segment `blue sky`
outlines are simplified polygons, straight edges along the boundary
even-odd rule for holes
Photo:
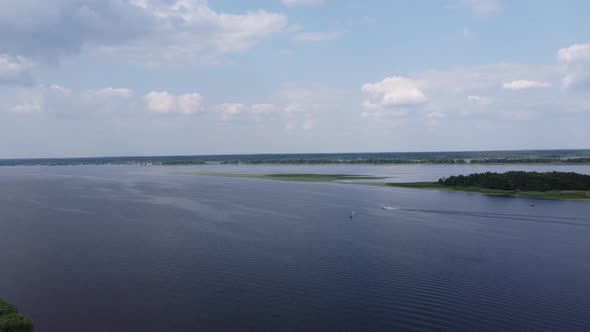
[[[0,149],[0,158],[194,154],[316,152],[472,150],[545,148],[588,148],[590,115],[590,5],[589,1],[430,0],[426,1],[272,0],[249,1],[211,0],[53,0],[8,0],[0,14]]]

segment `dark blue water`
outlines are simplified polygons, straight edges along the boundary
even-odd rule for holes
[[[566,331],[590,329],[590,202],[540,200],[418,190],[315,183],[299,183],[172,174],[187,168],[91,167],[35,168],[0,168],[0,297],[9,300],[34,319],[38,331],[120,331],[325,330],[332,331],[365,330],[527,330]],[[450,171],[443,167],[401,166],[375,172],[422,179]],[[381,210],[383,204],[394,205],[398,210]]]

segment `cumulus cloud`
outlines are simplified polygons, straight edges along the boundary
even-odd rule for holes
[[[148,110],[157,113],[173,113],[192,114],[200,111],[203,109],[202,104],[202,98],[200,94],[196,92],[185,94],[175,95],[165,91],[153,91],[143,96]]]
[[[287,24],[287,18],[282,14],[260,10],[234,14],[216,12],[203,0],[105,0],[101,1],[81,0],[6,0],[0,13],[0,54],[20,55],[44,61],[54,61],[63,55],[79,53],[82,49],[99,50],[105,53],[125,57],[133,61],[157,65],[175,61],[208,61],[222,55],[247,50],[259,41],[281,31]]]
[[[548,82],[528,80],[514,80],[516,81],[512,81],[503,83],[503,89],[514,90],[535,89],[542,88],[546,88],[551,87],[551,84]]]
[[[323,4],[327,2],[327,0],[281,0],[283,4],[290,7],[302,5],[303,6],[312,6],[319,5]]]
[[[590,62],[590,44],[575,44],[565,48],[563,48],[558,51],[558,59],[563,62],[567,63],[582,62]]]
[[[567,72],[563,78],[563,86],[567,89],[577,89],[590,88],[590,44],[575,44],[559,50],[557,55],[560,62],[564,64]]]
[[[22,84],[29,83],[30,81],[29,71],[32,66],[32,62],[28,59],[22,56],[12,56],[4,54],[5,55],[0,55],[0,84]]]
[[[500,1],[496,0],[463,0],[463,4],[468,8],[474,12],[480,14],[484,14],[500,12],[501,8]]]
[[[365,109],[361,115],[366,118],[374,119],[381,123],[412,125],[419,127],[444,124],[435,114],[445,114],[445,123],[452,121],[469,121],[476,119],[486,119],[489,123],[500,117],[526,119],[540,118],[549,114],[558,112],[561,117],[564,112],[580,113],[589,111],[587,95],[575,93],[565,94],[558,89],[551,88],[551,83],[563,78],[565,65],[534,65],[511,63],[499,63],[480,66],[469,66],[419,72],[403,77],[387,78],[380,82],[364,84],[361,89],[364,94],[363,105]],[[513,91],[527,91],[527,93],[507,93]],[[525,77],[529,80],[520,79]]]
[[[420,88],[418,81],[402,77],[388,77],[379,82],[364,84],[361,88],[362,92],[367,96],[363,104],[366,109],[377,109],[401,107],[420,105],[426,103],[428,99]]]

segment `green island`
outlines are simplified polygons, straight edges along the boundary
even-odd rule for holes
[[[408,188],[431,189],[466,192],[473,192],[491,195],[514,196],[557,199],[590,199],[590,175],[585,175],[572,172],[536,172],[513,171],[504,173],[489,172],[455,176],[440,179],[436,182],[398,183],[386,183],[390,186]]]
[[[327,182],[406,188],[438,190],[484,194],[489,195],[555,199],[583,199],[590,200],[590,175],[585,175],[572,172],[536,172],[513,171],[504,173],[476,173],[466,176],[462,175],[439,179],[437,182],[425,182],[397,183],[378,181],[388,178],[367,175],[331,174],[316,174],[312,173],[294,174],[246,174],[224,173],[190,173],[195,175],[248,178],[285,181],[310,182]]]
[[[24,315],[18,312],[15,307],[10,304],[4,300],[0,299],[0,332],[29,332],[33,331],[34,326],[32,320]]]
[[[296,173],[268,174],[250,174],[238,173],[240,174],[232,173],[193,173],[196,175],[213,176],[230,177],[249,178],[273,180],[285,181],[308,182],[337,182],[350,181],[373,180],[381,180],[386,178],[367,175],[332,174],[302,173],[298,174]]]

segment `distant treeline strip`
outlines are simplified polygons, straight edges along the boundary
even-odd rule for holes
[[[469,164],[558,164],[590,164],[590,158],[544,159],[535,158],[511,159],[474,159],[470,160],[460,159],[386,159],[380,158],[378,159],[354,159],[350,160],[330,159],[272,159],[250,160],[244,161],[236,160],[220,162],[220,164],[310,164]]]
[[[181,165],[229,164],[247,164],[251,165],[266,164],[372,164],[376,165],[389,164],[590,164],[590,158],[564,158],[566,159],[538,158],[500,159],[447,159],[443,158],[427,159],[372,158],[364,159],[343,159],[321,158],[294,158],[292,159],[282,158],[280,159],[248,159],[244,160],[240,159],[219,161],[213,160],[209,161],[203,160],[147,160],[143,161],[125,160],[110,161],[94,160],[47,160],[41,161],[29,160],[25,161],[17,160],[0,160],[0,166],[61,166],[84,165],[143,165],[147,166],[158,165],[168,166]]]
[[[590,150],[532,150],[530,151],[474,151],[452,152],[417,152],[353,153],[301,154],[265,154],[243,155],[208,155],[186,156],[156,156],[122,157],[72,158],[20,159],[0,159],[0,166],[53,166],[76,165],[199,165],[214,163],[219,164],[377,164],[518,164],[590,164]]]

